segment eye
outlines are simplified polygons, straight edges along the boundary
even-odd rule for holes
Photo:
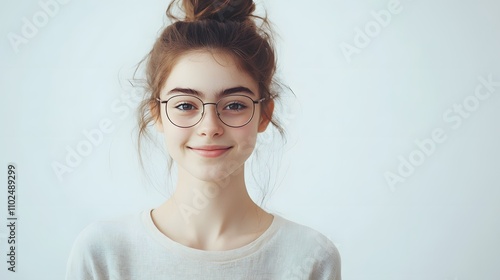
[[[176,105],[175,108],[180,110],[183,111],[195,110],[197,108],[194,105],[186,102],[183,103]]]
[[[234,101],[226,105],[224,109],[227,109],[233,111],[238,111],[246,109],[248,107],[244,104],[236,101]]]

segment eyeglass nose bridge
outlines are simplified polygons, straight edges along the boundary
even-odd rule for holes
[[[214,105],[215,107],[215,111],[219,120],[224,123],[220,117],[220,114],[217,107],[218,107],[218,102],[214,103],[215,102],[209,102],[205,103],[201,102],[203,106],[203,110],[202,111],[200,121],[199,119],[198,123],[202,121],[204,117],[205,113],[205,105]]]

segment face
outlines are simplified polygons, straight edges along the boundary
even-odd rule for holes
[[[269,119],[265,118],[261,111],[266,109],[272,113],[272,101],[265,109],[262,103],[256,104],[254,115],[250,122],[241,127],[229,127],[218,118],[215,105],[205,104],[203,118],[192,127],[182,128],[175,125],[167,118],[165,103],[160,104],[161,111],[161,122],[156,123],[157,130],[164,134],[168,153],[177,164],[180,174],[188,174],[202,181],[220,181],[231,175],[243,171],[244,163],[254,150],[257,134],[264,131],[269,123]],[[220,53],[194,52],[183,55],[173,68],[165,83],[160,95],[160,100],[167,100],[172,97],[181,95],[196,96],[205,103],[216,103],[223,97],[243,95],[255,100],[260,100],[257,82],[245,72],[239,69],[231,56]],[[191,103],[185,103],[183,98],[179,103],[169,101],[167,106],[179,114],[195,114],[195,111],[201,111],[203,106],[195,106]],[[231,118],[233,114],[239,114],[238,109],[242,106],[232,103],[219,103],[219,112],[226,110],[226,118]]]

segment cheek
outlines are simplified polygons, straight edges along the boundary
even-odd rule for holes
[[[165,142],[169,151],[173,151],[172,148],[176,148],[186,143],[188,138],[189,138],[189,129],[181,129],[171,125],[164,125],[164,134],[163,132]]]
[[[253,126],[255,125],[250,126],[250,123],[249,125],[242,128],[241,129],[236,135],[239,148],[240,151],[247,156],[251,154],[254,150],[257,138],[257,128]]]

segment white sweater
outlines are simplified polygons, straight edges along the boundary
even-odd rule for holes
[[[305,226],[294,223],[275,214],[272,224],[260,237],[243,247],[225,251],[207,251],[191,248],[177,243],[160,232],[153,223],[149,209],[137,214],[120,219],[92,223],[81,232],[74,243],[68,262],[66,280],[108,279],[113,280],[142,279],[146,280],[173,279],[279,279],[287,280],[304,279],[341,280],[340,254],[334,244],[319,232]]]

